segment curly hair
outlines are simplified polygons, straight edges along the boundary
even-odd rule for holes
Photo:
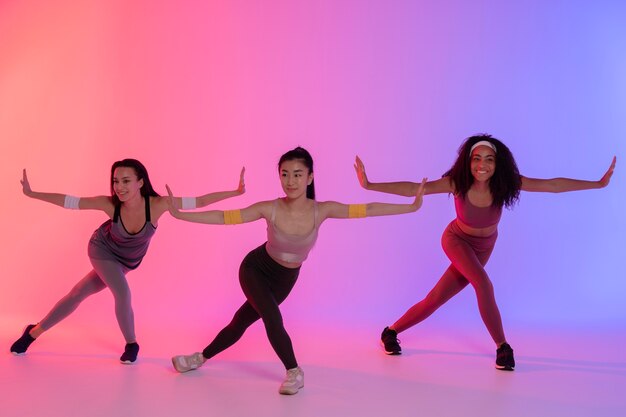
[[[519,198],[521,187],[521,176],[514,158],[509,148],[499,140],[487,134],[482,134],[468,137],[460,147],[458,151],[458,156],[452,167],[442,177],[449,177],[453,184],[455,189],[455,193],[465,198],[474,181],[470,168],[471,160],[471,147],[479,141],[487,141],[495,146],[496,152],[495,171],[489,181],[489,186],[493,200],[492,205],[496,207],[505,207],[510,208],[515,205]]]
[[[111,168],[110,185],[112,202],[116,205],[120,203],[120,201],[115,192],[113,183],[115,170],[119,167],[123,167],[132,168],[135,172],[137,176],[137,180],[144,180],[143,186],[141,187],[140,192],[143,197],[154,196],[160,196],[154,189],[150,181],[147,170],[142,163],[135,159],[124,159],[119,161],[114,162]]]
[[[302,147],[298,146],[282,155],[279,160],[278,164],[278,168],[279,172],[282,164],[286,161],[297,160],[301,160],[308,169],[310,174],[314,173],[313,172],[313,161],[312,157],[308,151]],[[306,197],[310,199],[315,199],[315,192],[314,179],[311,183],[307,186]]]

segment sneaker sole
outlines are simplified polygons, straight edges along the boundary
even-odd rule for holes
[[[495,365],[495,368],[499,370],[506,371],[514,371],[514,367],[506,366]]]
[[[394,356],[401,355],[401,351],[387,351],[384,346],[384,344],[381,340],[380,345],[382,346],[383,350],[386,355]]]
[[[298,393],[300,389],[301,389],[305,386],[303,385],[299,387],[294,391],[288,390],[279,390],[279,394],[284,395],[294,395]]]
[[[178,373],[185,373],[196,369],[198,368],[188,368],[182,369],[178,367],[176,363],[174,358],[172,358],[171,361],[174,368]]]
[[[131,365],[136,363],[136,359],[135,361],[124,361],[120,360],[120,363],[126,365]]]
[[[27,353],[25,352],[17,352],[11,351],[11,355],[12,354],[15,356],[23,356]]]

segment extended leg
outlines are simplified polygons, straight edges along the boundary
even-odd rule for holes
[[[399,333],[419,323],[428,317],[455,295],[467,286],[468,282],[451,264],[437,283],[424,299],[413,306],[389,328]]]

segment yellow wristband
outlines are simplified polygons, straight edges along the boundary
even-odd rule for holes
[[[226,210],[228,211],[224,211],[224,223],[227,225],[241,224],[243,221],[241,215],[241,210]]]
[[[350,204],[352,205],[348,205],[349,214],[348,218],[361,218],[366,217],[366,204]]]

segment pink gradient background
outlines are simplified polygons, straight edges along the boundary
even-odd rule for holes
[[[411,200],[361,190],[351,167],[356,153],[362,157],[373,181],[436,178],[451,166],[461,139],[478,132],[489,132],[509,144],[525,176],[599,179],[615,154],[620,159],[609,189],[558,195],[524,193],[515,211],[504,213],[497,247],[488,266],[509,335],[519,326],[624,326],[626,322],[624,267],[624,175],[626,75],[626,4],[600,0],[591,9],[579,3],[533,1],[504,6],[498,2],[254,1],[121,1],[81,2],[57,0],[32,2],[0,1],[0,141],[2,185],[0,315],[8,339],[20,333],[13,323],[35,322],[91,268],[85,250],[92,231],[107,219],[102,213],[68,211],[23,197],[19,182],[22,168],[27,168],[33,189],[84,196],[108,193],[108,178],[111,162],[131,156],[144,162],[159,193],[168,182],[179,196],[235,188],[240,167],[246,165],[247,194],[214,206],[233,209],[282,195],[275,166],[280,154],[298,145],[308,148],[315,158],[318,199],[352,202]],[[427,293],[448,264],[439,243],[441,233],[454,214],[449,196],[428,196],[421,211],[413,215],[326,223],[292,294],[283,307],[287,326],[342,322],[351,327],[369,323],[382,329]],[[179,222],[165,215],[142,266],[130,275],[139,339],[165,340],[177,323],[192,319],[204,333],[198,343],[226,323],[243,300],[236,276],[242,256],[265,240],[265,222],[232,227],[208,226]],[[112,297],[105,292],[89,300],[63,324],[122,340],[114,318]],[[438,326],[466,321],[490,343],[477,312],[473,291],[466,290],[423,325]]]

